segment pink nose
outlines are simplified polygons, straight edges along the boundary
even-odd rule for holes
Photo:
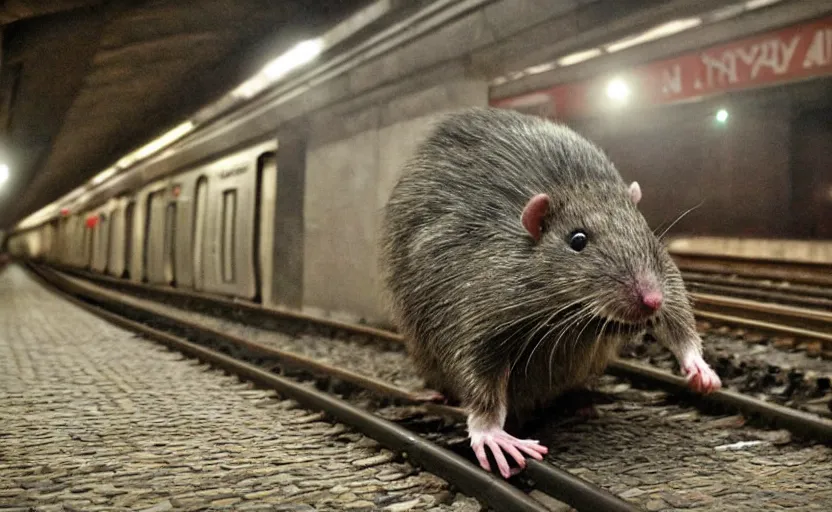
[[[657,310],[661,307],[663,300],[662,292],[652,291],[645,293],[641,296],[642,303],[645,307],[653,311]]]

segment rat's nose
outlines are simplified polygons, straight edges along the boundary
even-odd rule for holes
[[[661,306],[663,301],[663,297],[661,292],[657,291],[649,291],[641,294],[641,301],[644,307],[652,311],[657,311]]]

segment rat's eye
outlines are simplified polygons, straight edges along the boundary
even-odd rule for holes
[[[588,243],[588,237],[585,232],[581,230],[577,230],[569,236],[569,242],[570,248],[577,252],[581,251],[585,248]]]

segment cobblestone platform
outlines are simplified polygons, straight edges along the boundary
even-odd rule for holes
[[[16,266],[7,267],[0,276],[0,510],[64,511],[69,510],[294,510],[385,510],[476,511],[480,508],[473,499],[452,493],[445,481],[398,461],[376,443],[342,425],[325,422],[320,415],[248,385],[116,327],[53,295]]]

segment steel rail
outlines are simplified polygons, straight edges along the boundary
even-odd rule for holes
[[[74,282],[70,279],[56,274],[55,278],[62,278],[84,293],[95,294],[98,300],[107,300],[118,304],[118,308],[129,309],[130,315],[161,325],[182,335],[217,344],[228,344],[248,351],[259,357],[274,359],[289,368],[299,368],[314,374],[335,378],[372,392],[379,396],[421,404],[432,412],[456,418],[464,418],[465,414],[460,408],[447,406],[430,402],[430,398],[436,391],[426,390],[414,392],[402,389],[388,382],[324,363],[308,357],[252,341],[180,318],[148,308],[132,297],[108,290],[97,289],[86,283]]]
[[[740,413],[767,418],[784,423],[785,427],[794,432],[828,444],[832,438],[832,422],[794,409],[756,400],[734,392],[723,390],[707,395],[694,395],[688,391],[684,379],[667,372],[619,360],[610,364],[608,372],[618,376],[653,382],[657,387],[668,388],[673,392],[679,392],[689,397],[695,397],[695,402],[707,405],[719,405]],[[818,338],[822,333],[777,325],[746,319],[706,312],[696,313],[704,318],[780,332],[787,332],[798,336]],[[386,342],[401,344],[405,343],[404,337],[391,331],[379,329],[372,329],[372,336]],[[283,318],[294,318],[298,321],[315,321],[311,315],[301,315],[287,310],[273,311],[263,308],[260,313],[267,313]],[[325,319],[325,325],[337,324],[339,330],[361,334],[366,334],[365,327]],[[226,299],[221,300],[215,297],[202,297],[206,304],[238,304]],[[160,296],[165,292],[166,288],[158,287],[153,291]],[[142,286],[131,282],[131,287],[142,290]],[[118,284],[123,281],[113,280]]]
[[[296,399],[305,405],[321,410],[330,406],[328,401],[335,401],[352,410],[348,414],[336,408],[339,412],[332,415],[383,443],[411,454],[415,447],[389,434],[385,434],[367,418],[393,426],[404,432],[408,431],[319,391],[309,389],[247,363],[193,343],[182,340],[170,334],[124,318],[115,313],[107,311],[107,313],[144,331],[153,332],[152,336],[175,339],[177,346],[183,346],[190,354],[205,354],[224,365],[229,363],[229,368],[242,368],[239,374],[256,382],[262,382],[271,387],[291,385],[292,392],[296,389],[315,394],[313,398]],[[553,497],[581,511],[633,512],[639,509],[626,501],[591,483],[547,463],[528,459],[527,468],[537,487]],[[84,296],[96,302],[109,303],[111,307],[123,307],[123,303],[112,304],[121,300],[101,290],[93,289],[72,281],[50,269],[34,266],[29,267],[53,287],[59,287],[68,293]],[[421,461],[427,448],[419,444],[413,459],[423,464],[425,468],[449,481],[454,481],[443,472],[436,459],[445,460],[430,452],[434,456],[429,465]],[[497,481],[518,492],[515,488],[490,473],[483,471],[459,457],[468,466],[467,470],[488,475],[488,486]],[[435,404],[425,403],[426,408],[459,417],[459,409]],[[159,313],[134,305],[128,306],[135,311],[144,309],[145,313],[155,319],[159,317]],[[467,488],[459,487],[474,497],[483,490],[472,484]],[[457,461],[454,477],[473,479],[462,474]],[[211,336],[216,335],[230,339],[234,337],[214,331]],[[539,504],[524,494],[520,494],[539,508]],[[389,341],[400,342],[398,336],[394,335]],[[375,438],[376,431],[388,438]],[[510,510],[533,510],[515,507]],[[343,329],[350,324],[338,324]],[[477,485],[484,485],[481,477]],[[444,450],[437,446],[433,451]],[[411,439],[416,434],[408,433]],[[278,379],[286,384],[278,384]],[[427,440],[420,442],[430,444]]]
[[[780,317],[804,321],[812,321],[828,327],[832,326],[832,313],[813,309],[799,308],[791,306],[762,302],[710,294],[692,293],[691,296],[696,303],[718,306],[722,308],[734,309]]]
[[[704,255],[699,256],[687,255],[671,255],[682,272],[701,272],[738,275],[747,277],[773,279],[819,286],[832,286],[832,269],[829,265],[810,263],[800,263],[784,261],[754,260],[742,258],[721,257]]]
[[[694,309],[695,316],[701,319],[710,320],[757,329],[777,334],[782,334],[815,340],[819,340],[823,345],[832,346],[832,334],[767,322],[742,317],[727,315]]]
[[[761,416],[774,426],[787,429],[795,433],[828,445],[832,444],[832,421],[788,407],[781,406],[760,400],[729,390],[720,389],[707,395],[696,395],[688,389],[686,379],[645,365],[621,360],[610,363],[609,372],[617,376],[637,380],[647,381],[652,385],[658,385],[674,393],[684,394],[697,401],[702,401],[711,405],[725,406],[738,411],[748,417]]]
[[[816,309],[799,308],[770,303],[713,295],[692,293],[694,312],[696,316],[754,327],[797,336],[820,340],[827,345],[832,341],[832,313]]]
[[[297,401],[304,406],[324,412],[393,450],[406,453],[409,459],[456,486],[468,495],[484,501],[487,505],[500,510],[545,512],[546,508],[518,489],[491,473],[477,469],[465,459],[393,423],[375,416],[331,395],[321,392],[216,351],[191,342],[171,334],[124,317],[101,306],[88,290],[82,290],[68,281],[62,281],[54,275],[50,276],[41,269],[34,269],[35,273],[53,289],[57,288],[63,296],[77,305],[118,326],[137,332],[169,347],[233,373],[264,387],[272,389]],[[92,304],[78,298],[79,295],[92,300]]]
[[[682,276],[685,283],[703,283],[716,285],[737,286],[783,293],[792,295],[821,298],[832,300],[832,288],[827,287],[806,285],[791,283],[787,283],[779,284],[768,280],[740,277],[729,277],[720,274],[688,272],[682,272]]]
[[[793,292],[764,290],[759,288],[733,284],[717,284],[705,283],[694,280],[686,280],[685,284],[689,291],[704,294],[717,294],[721,296],[773,302],[782,305],[787,305],[819,309],[828,311],[832,310],[832,299],[802,295]]]
[[[231,320],[239,320],[238,312],[244,313],[261,326],[267,326],[275,323],[275,321],[297,325],[313,324],[320,327],[324,327],[334,332],[342,331],[383,340],[389,331],[364,325],[354,324],[332,319],[311,315],[298,311],[274,307],[265,307],[257,303],[205,292],[201,292],[161,285],[135,282],[63,265],[51,264],[49,266],[62,272],[123,290],[131,290],[151,296],[157,300],[170,302],[173,298],[176,303],[182,305],[183,301],[195,303],[205,308],[216,308],[215,312],[217,316]],[[398,344],[399,340],[393,340]]]

